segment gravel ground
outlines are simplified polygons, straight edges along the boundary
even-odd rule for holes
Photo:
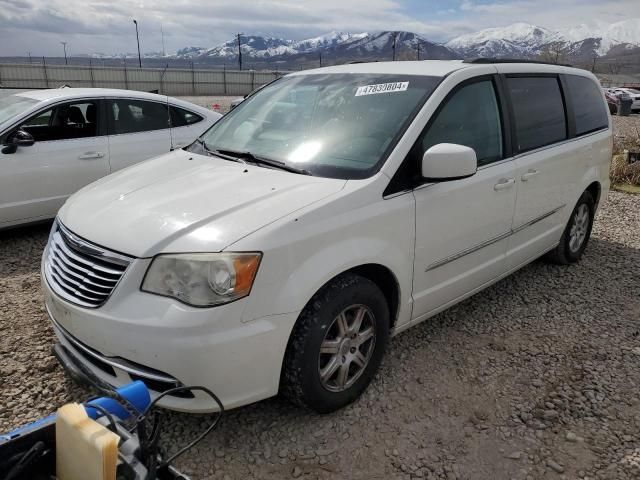
[[[479,294],[393,339],[380,373],[362,399],[336,413],[320,417],[276,398],[229,412],[216,432],[178,461],[178,466],[195,478],[414,479],[576,479],[640,479],[640,274],[640,197],[611,192],[606,206],[600,211],[586,256],[578,266],[560,267],[537,261]],[[85,399],[91,394],[68,381],[50,353],[52,334],[43,307],[39,284],[39,258],[47,237],[48,225],[0,232],[0,405],[0,433],[51,412],[65,401]],[[174,448],[205,427],[211,417],[169,413],[165,437]]]

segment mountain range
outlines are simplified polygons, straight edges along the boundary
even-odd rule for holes
[[[434,42],[416,33],[404,31],[390,31],[351,33],[334,31],[317,37],[300,40],[293,40],[268,36],[246,35],[241,36],[242,57],[245,65],[270,68],[276,67],[289,68],[311,64],[331,64],[360,61],[391,60],[394,42],[396,59],[403,60],[418,59],[454,59],[482,57],[534,59],[547,56],[554,60],[574,63],[589,62],[593,59],[613,55],[627,55],[631,50],[635,56],[640,52],[640,18],[633,18],[610,24],[598,22],[588,25],[580,25],[558,31],[526,23],[517,23],[504,27],[486,29],[456,37],[445,43]],[[235,65],[238,60],[238,39],[234,38],[224,43],[211,47],[190,46],[180,49],[173,55],[147,54],[147,58],[167,58],[187,60],[202,64]]]

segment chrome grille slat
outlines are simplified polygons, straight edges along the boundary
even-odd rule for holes
[[[54,273],[69,285],[75,286],[77,289],[88,292],[89,294],[96,295],[96,300],[99,300],[100,296],[103,295],[108,294],[108,292],[100,292],[92,289],[88,287],[84,286],[82,280],[78,280],[71,278],[62,271],[58,269],[54,263],[49,263]]]
[[[62,281],[58,274],[54,272],[50,272],[51,276],[57,280],[60,285],[65,285],[64,289],[68,291],[74,295],[76,295],[84,299],[89,302],[93,302],[100,301],[100,297],[91,297],[84,294],[78,291],[78,289],[72,289],[67,286],[64,281]]]
[[[75,268],[69,265],[64,263],[64,260],[56,250],[52,248],[50,257],[54,262],[57,265],[69,275],[71,275],[91,285],[101,288],[111,289],[118,283],[117,280],[102,280],[107,284],[101,283],[97,283],[87,277],[92,277],[91,272],[83,271],[76,267]]]
[[[104,304],[117,285],[132,259],[90,243],[78,237],[56,221],[44,255],[44,271],[47,282],[57,295],[72,303],[85,307],[96,308]]]
[[[62,239],[56,240],[55,235],[53,240],[57,248],[58,247],[65,252],[64,253],[74,260],[81,263],[88,263],[91,267],[96,269],[104,273],[119,276],[124,272],[124,268],[120,270],[106,268],[101,266],[94,262],[88,261],[84,258],[75,253],[66,245]]]

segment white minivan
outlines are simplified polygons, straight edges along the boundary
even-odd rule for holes
[[[477,292],[544,254],[563,265],[579,261],[589,241],[595,211],[609,189],[608,170],[612,152],[612,130],[605,100],[596,78],[587,71],[555,65],[505,62],[410,61],[337,66],[290,74],[249,97],[188,147],[106,177],[72,196],[60,210],[43,257],[42,268],[46,306],[58,339],[54,352],[70,372],[80,363],[113,386],[141,378],[156,393],[181,385],[203,385],[217,394],[228,409],[281,393],[320,412],[330,412],[356,399],[369,384],[379,366],[390,336],[413,326]],[[206,396],[179,391],[162,399],[161,406],[201,413],[215,409]]]
[[[220,114],[182,100],[155,94],[125,90],[92,88],[60,88],[23,92],[0,98],[0,229],[53,218],[68,196],[90,183],[115,171],[191,143],[221,117]]]

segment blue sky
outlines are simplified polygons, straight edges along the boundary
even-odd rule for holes
[[[308,38],[334,30],[356,32],[382,30],[405,30],[417,32],[434,41],[443,42],[456,36],[489,27],[505,26],[515,22],[525,22],[559,30],[578,24],[598,22],[612,23],[631,17],[640,17],[640,0],[335,0],[0,0],[0,56],[23,55],[30,51],[35,55],[61,55],[60,41],[67,41],[70,54],[95,52],[114,53],[135,51],[135,32],[132,19],[136,17],[140,26],[142,51],[161,51],[160,25],[164,28],[167,51],[172,51],[187,46],[213,46],[229,39],[238,31],[296,39]]]

